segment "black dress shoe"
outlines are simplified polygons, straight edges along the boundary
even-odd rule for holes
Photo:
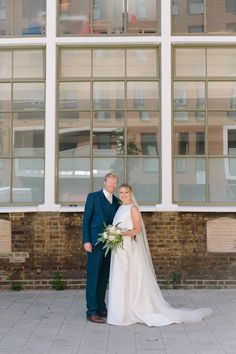
[[[101,311],[103,312],[99,312],[96,314],[100,317],[106,318],[107,316],[107,311]]]
[[[94,323],[103,324],[105,323],[105,320],[101,317],[97,315],[90,315],[92,316],[88,316],[87,319],[88,320]]]

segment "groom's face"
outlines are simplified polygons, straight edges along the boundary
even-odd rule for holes
[[[104,187],[108,192],[112,194],[115,190],[117,186],[117,179],[115,178],[110,177],[108,178],[104,181]]]

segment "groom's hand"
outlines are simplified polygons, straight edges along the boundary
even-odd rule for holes
[[[86,252],[88,252],[92,253],[92,244],[90,242],[86,242],[85,244],[84,242],[84,248]]]

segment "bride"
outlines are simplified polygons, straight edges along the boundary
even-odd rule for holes
[[[108,299],[108,312],[107,323],[115,325],[128,325],[136,323],[143,323],[149,326],[160,326],[169,325],[173,323],[192,322],[196,322],[202,320],[205,316],[210,316],[212,311],[208,308],[188,309],[182,308],[180,309],[171,307],[164,299],[157,283],[147,240],[145,228],[139,211],[133,195],[131,186],[125,183],[120,186],[119,191],[119,196],[122,202],[113,220],[114,225],[120,222],[119,227],[124,228],[123,247],[112,252],[111,259]]]

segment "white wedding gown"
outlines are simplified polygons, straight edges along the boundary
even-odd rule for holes
[[[196,322],[202,320],[202,318],[210,315],[212,311],[208,308],[188,309],[182,308],[180,309],[171,307],[164,299],[158,285],[151,265],[145,253],[142,241],[143,233],[137,235],[135,240],[130,237],[123,237],[124,241],[123,247],[112,252],[111,259],[108,299],[108,312],[107,323],[115,325],[128,325],[136,323],[143,323],[149,326],[160,326],[169,325],[173,323],[192,322]],[[133,225],[131,217],[131,209],[132,205],[121,205],[118,210],[113,221],[114,225],[120,222],[119,227],[126,229],[132,229]]]

